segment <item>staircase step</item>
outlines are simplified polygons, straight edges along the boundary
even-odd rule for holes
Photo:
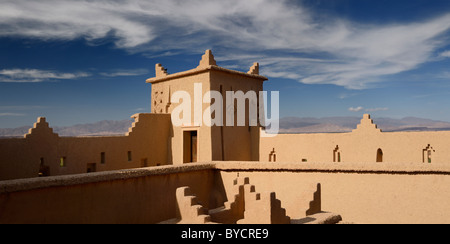
[[[211,220],[211,216],[209,215],[200,215],[197,217],[202,218],[203,218],[203,222],[202,220],[203,223],[213,222]]]
[[[202,215],[207,214],[207,212],[205,208],[203,206],[199,205],[193,205],[191,208],[193,212],[194,210],[197,215]]]

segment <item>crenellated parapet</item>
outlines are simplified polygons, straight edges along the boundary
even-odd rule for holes
[[[259,74],[259,63],[254,63],[250,68],[248,72],[242,72],[228,69],[218,66],[213,54],[211,50],[206,50],[201,59],[198,66],[196,68],[178,73],[170,74],[167,71],[161,64],[156,64],[155,69],[155,77],[149,78],[145,82],[154,84],[183,78],[205,72],[217,71],[249,78],[255,79],[266,82],[267,78]]]

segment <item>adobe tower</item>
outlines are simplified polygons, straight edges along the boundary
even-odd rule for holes
[[[225,125],[226,111],[232,109],[236,121],[238,101],[233,101],[234,106],[227,107],[227,91],[241,91],[245,94],[250,91],[258,93],[263,90],[263,83],[267,78],[259,74],[259,66],[256,62],[247,73],[226,69],[217,65],[211,50],[207,50],[196,68],[187,71],[171,74],[160,64],[156,64],[156,76],[146,81],[152,84],[152,99],[151,112],[157,114],[170,114],[180,105],[173,102],[173,95],[177,92],[182,92],[190,97],[191,118],[189,123],[185,123],[180,126],[174,126],[169,141],[169,160],[174,164],[204,161],[259,161],[259,142],[260,130],[259,126],[251,126],[249,122],[249,100],[245,100],[245,126],[239,126],[235,122],[233,126]],[[205,125],[202,115],[201,121],[195,119],[200,105],[202,114],[216,102],[211,99],[205,99],[205,94],[210,91],[217,91],[223,96],[222,109],[223,126]],[[211,118],[220,118],[220,114],[213,112]],[[179,103],[187,102],[180,99]]]

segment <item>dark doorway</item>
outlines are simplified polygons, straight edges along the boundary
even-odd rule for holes
[[[47,166],[46,167],[44,158],[40,158],[40,166],[38,175],[39,177],[43,177],[50,176],[50,170],[49,166]]]
[[[184,131],[183,134],[183,159],[184,163],[188,163],[197,162],[198,158],[198,151],[197,153],[198,144],[197,146],[198,140],[198,136],[197,131]]]

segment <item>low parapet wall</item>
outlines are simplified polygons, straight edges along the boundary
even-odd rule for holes
[[[348,163],[369,162],[373,163],[378,162],[417,163],[440,164],[448,164],[450,161],[450,152],[447,148],[450,143],[450,131],[444,131],[388,132],[382,132],[373,121],[366,113],[357,128],[351,132],[345,133],[317,133],[295,134],[279,134],[275,136],[261,136],[259,149],[260,161],[284,162],[339,162]]]
[[[398,174],[439,174],[450,175],[450,165],[435,165],[420,163],[412,163],[408,164],[404,163],[341,163],[319,162],[309,162],[311,163],[303,162],[296,162],[292,163],[288,162],[279,162],[275,163],[271,162],[213,162],[216,169],[223,171],[260,171],[269,172],[273,171],[286,172],[312,172],[321,173],[319,172],[328,173],[359,173]]]
[[[289,215],[297,215],[304,188],[315,183],[320,183],[322,187],[322,210],[340,214],[345,222],[364,223],[450,223],[450,168],[418,164],[405,165],[389,164],[287,163],[239,162],[210,162],[177,166],[166,166],[74,175],[6,181],[0,182],[0,223],[156,223],[176,217],[176,205],[175,192],[178,187],[189,186],[204,207],[210,209],[221,206],[232,194],[233,181],[237,176],[248,177],[260,192],[275,192]]]
[[[212,164],[197,164],[182,166],[166,166],[84,174],[6,181],[0,183],[0,223],[139,223],[156,223],[176,216],[176,204],[175,193],[177,188],[188,185],[195,191],[201,201],[208,207],[215,177]]]
[[[303,189],[309,185],[316,183],[321,183],[322,199],[322,209],[341,215],[344,222],[361,223],[450,223],[450,206],[448,202],[450,198],[450,168],[444,165],[439,166],[426,164],[364,163],[354,163],[350,164],[336,163],[249,163],[230,162],[230,163],[217,163],[215,168],[220,169],[220,175],[223,182],[228,182],[238,174],[242,177],[249,177],[254,185],[261,191],[275,191],[290,216],[297,214],[300,199]]]

